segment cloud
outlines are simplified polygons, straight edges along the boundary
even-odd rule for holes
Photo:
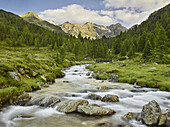
[[[133,10],[124,9],[122,10],[118,10],[114,11],[115,19],[115,20],[120,21],[126,26],[129,27],[133,26],[135,24],[139,24],[146,19],[147,19],[147,18],[149,14],[148,12],[143,12],[137,13],[137,12]]]
[[[133,8],[138,9],[142,11],[152,11],[156,9],[160,8],[164,6],[170,2],[170,0],[104,0],[103,3],[104,4],[106,8]]]
[[[130,27],[135,24],[139,24],[143,21],[147,19],[147,18],[152,12],[161,8],[166,5],[170,2],[170,0],[105,0],[102,2],[105,6],[105,9],[111,11],[115,12],[113,13],[115,20],[120,21],[121,21],[125,26]]]
[[[48,20],[53,20],[54,22],[58,24],[62,24],[67,21],[71,22],[72,23],[78,23],[83,24],[87,22],[91,22],[102,25],[109,25],[115,23],[115,20],[108,15],[100,15],[100,11],[90,10],[85,9],[85,8],[80,5],[74,4],[63,7],[59,9],[52,9],[46,10],[42,12],[40,12],[40,17],[45,20],[50,21]]]

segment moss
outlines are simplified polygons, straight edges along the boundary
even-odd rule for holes
[[[17,96],[21,95],[23,92],[17,89],[19,88],[16,87],[8,87],[10,88],[0,89],[0,107],[4,106],[5,105],[11,104],[12,101],[17,98]]]
[[[169,70],[170,65],[166,64],[162,64],[154,65],[153,63],[141,64],[138,62],[133,61],[135,60],[127,60],[123,61],[116,61],[112,63],[99,63],[90,65],[86,67],[86,68],[91,70],[97,73],[99,73],[99,75],[102,75],[104,71],[105,72],[109,74],[113,74],[111,73],[117,74],[119,75],[118,82],[124,83],[128,83],[133,84],[136,82],[137,82],[137,84],[143,87],[147,87],[156,88],[165,87],[167,91],[168,90],[170,89],[170,85],[169,71],[166,70]],[[127,65],[125,66],[119,66],[123,64]],[[160,85],[156,84],[159,83],[160,83]]]
[[[167,90],[166,87],[160,87],[161,92],[162,91],[166,91]]]
[[[109,76],[109,74],[105,73],[101,74],[99,74],[99,78],[102,80],[107,80]]]

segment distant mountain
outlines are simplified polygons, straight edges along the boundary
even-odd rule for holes
[[[29,12],[21,16],[24,20],[30,23],[32,23],[36,25],[40,26],[46,29],[57,32],[58,33],[65,34],[65,32],[63,32],[61,28],[55,24],[54,23],[42,20],[42,19],[38,16],[39,15],[33,12]]]
[[[120,24],[121,23],[113,24],[111,25],[106,27],[104,26],[99,25],[89,22],[85,23],[84,25],[78,24],[72,24],[68,22],[65,22],[65,23],[61,25],[61,29],[66,33],[70,34],[77,37],[80,33],[82,37],[92,38],[90,39],[102,38],[103,36],[110,37],[114,37],[120,34],[120,32],[123,32],[127,30],[127,29]]]

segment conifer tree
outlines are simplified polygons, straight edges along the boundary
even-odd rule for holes
[[[151,52],[152,49],[149,39],[146,43],[145,47],[143,51],[142,59],[145,59],[143,60],[147,62],[151,61],[152,54],[152,50]]]
[[[121,56],[126,56],[126,47],[124,42],[121,48]]]

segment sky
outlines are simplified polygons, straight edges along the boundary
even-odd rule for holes
[[[13,13],[21,15],[28,12],[34,12],[38,14],[43,20],[52,21],[53,21],[57,24],[62,24],[67,21],[71,23],[76,23],[83,24],[87,22],[91,22],[100,25],[108,26],[119,22],[120,23],[124,26],[128,28],[129,28],[136,24],[140,24],[143,21],[147,19],[150,14],[159,9],[170,3],[170,0],[0,0],[0,9],[1,9],[12,12]]]

